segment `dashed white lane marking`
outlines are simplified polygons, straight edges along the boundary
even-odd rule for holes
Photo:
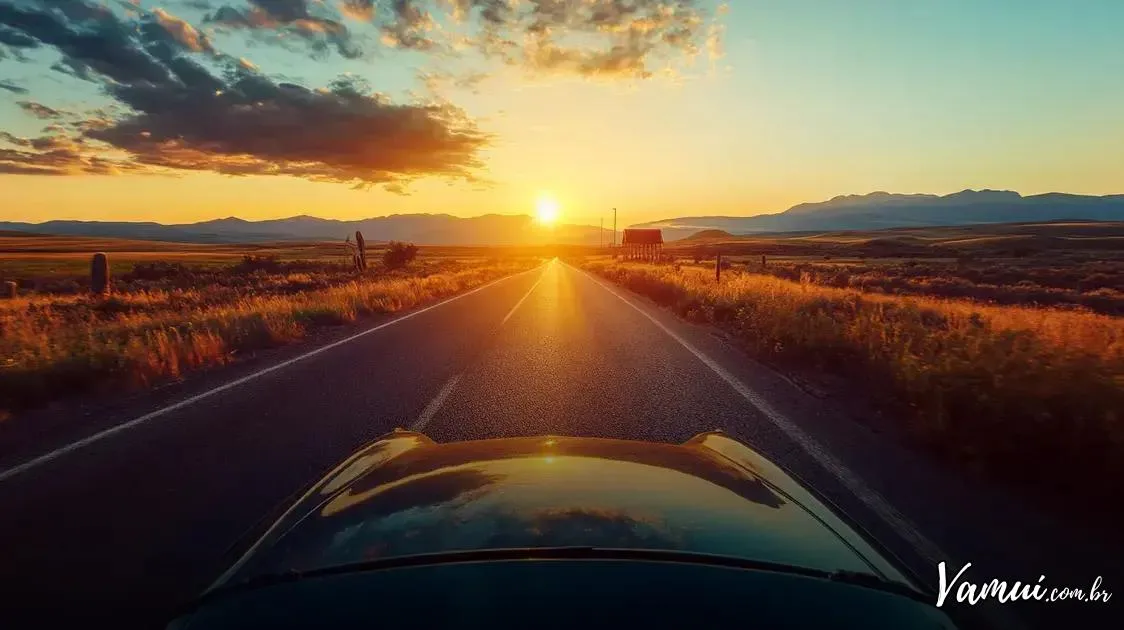
[[[214,395],[234,388],[317,355],[346,344],[483,290],[503,281],[518,277],[542,267],[536,268],[501,278],[429,306],[411,312],[392,320],[253,373],[110,428],[0,472],[0,482],[4,481],[95,443],[138,426],[144,423],[184,408]]]
[[[948,556],[926,537],[903,515],[879,494],[873,490],[814,439],[766,401],[763,397],[743,383],[712,359],[700,351],[646,311],[621,295],[617,291],[582,270],[573,268],[637,311],[692,354],[804,450],[826,470],[840,480],[843,485],[908,543],[935,566],[939,561],[947,561]]]
[[[426,407],[412,426],[411,424],[410,430],[420,432],[424,429],[440,409],[446,399],[452,392],[460,381],[462,375],[458,374],[450,379],[439,391]]]
[[[420,432],[426,427],[441,408],[445,401],[456,387],[463,375],[459,374],[450,379],[438,392],[411,426],[410,430]],[[507,322],[534,291],[541,282],[549,267],[549,263],[547,268],[530,288],[505,316],[501,322],[501,326]]]
[[[501,321],[501,326],[507,323],[508,321],[541,282],[556,259],[546,266],[547,267],[525,295],[519,300]]]

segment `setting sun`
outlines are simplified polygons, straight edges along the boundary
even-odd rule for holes
[[[557,200],[549,196],[544,196],[539,198],[536,204],[536,217],[539,223],[546,225],[553,225],[558,221],[560,212],[560,205]]]

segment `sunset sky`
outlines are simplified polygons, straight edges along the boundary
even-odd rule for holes
[[[1124,2],[1011,0],[735,0],[724,3],[690,0],[0,0],[0,221],[65,219],[187,222],[234,215],[252,220],[302,214],[347,219],[416,212],[532,214],[543,195],[557,198],[562,222],[595,224],[618,206],[624,223],[700,214],[753,215],[844,194],[876,191],[946,193],[972,187],[1104,194],[1124,191]]]

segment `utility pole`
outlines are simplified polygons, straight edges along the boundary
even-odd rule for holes
[[[600,220],[599,235],[599,249],[603,249],[603,227],[604,219],[603,216]]]
[[[612,247],[615,248],[617,243],[616,244],[617,228],[617,210],[618,209],[614,208],[613,228],[612,241]]]

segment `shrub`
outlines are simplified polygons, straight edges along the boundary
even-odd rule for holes
[[[233,271],[240,273],[247,273],[262,272],[275,273],[281,270],[281,265],[275,256],[262,256],[249,254],[244,256],[241,262],[233,267]]]
[[[416,258],[418,251],[418,247],[411,243],[407,243],[392,241],[386,250],[383,255],[383,264],[388,269],[399,269],[406,266]]]

